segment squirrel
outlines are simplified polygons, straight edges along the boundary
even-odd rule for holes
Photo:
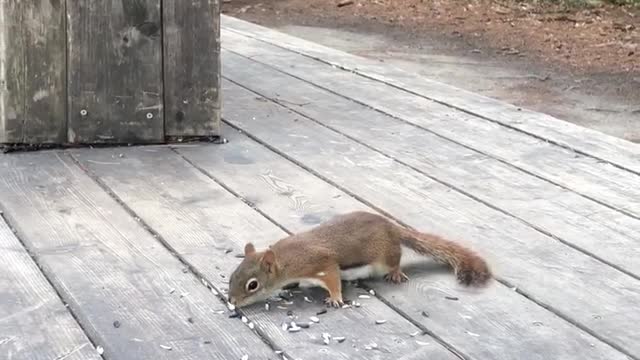
[[[485,285],[493,275],[485,260],[471,250],[459,244],[436,235],[424,233],[402,227],[379,215],[363,211],[357,211],[337,216],[307,231],[285,237],[259,253],[251,242],[245,243],[244,258],[229,278],[229,303],[238,307],[246,306],[266,299],[283,288],[297,283],[299,287],[321,287],[328,291],[327,305],[338,307],[343,306],[341,280],[354,280],[382,275],[388,282],[401,283],[410,279],[399,269],[403,246],[423,255],[451,266],[455,272],[458,282],[464,285]]]

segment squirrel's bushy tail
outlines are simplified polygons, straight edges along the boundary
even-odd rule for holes
[[[460,283],[466,285],[484,285],[491,279],[492,275],[491,271],[485,260],[471,250],[457,243],[432,234],[423,233],[413,230],[403,228],[401,236],[402,244],[422,255],[431,257],[435,260],[450,265],[454,270],[457,278]]]

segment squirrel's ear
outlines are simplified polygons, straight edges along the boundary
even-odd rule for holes
[[[245,256],[249,256],[255,253],[255,248],[253,244],[251,243],[247,243],[245,246],[244,250]]]
[[[264,254],[261,260],[261,263],[264,268],[269,272],[273,272],[275,269],[275,254],[272,249],[267,249]]]

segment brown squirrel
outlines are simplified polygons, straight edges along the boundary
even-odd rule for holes
[[[266,299],[284,287],[296,283],[301,287],[319,286],[327,290],[330,296],[324,302],[337,307],[343,305],[341,280],[352,280],[374,276],[383,276],[388,282],[400,283],[409,279],[400,269],[402,246],[452,266],[459,282],[465,285],[484,285],[493,277],[487,263],[470,249],[435,235],[423,233],[402,227],[379,215],[360,211],[337,216],[310,230],[283,238],[264,251],[257,252],[252,243],[246,243],[244,250],[244,259],[230,276],[229,291],[229,302],[236,306],[245,306]]]

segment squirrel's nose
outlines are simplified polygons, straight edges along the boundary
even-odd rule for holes
[[[237,300],[236,299],[235,297],[230,297],[229,300],[230,303],[234,305],[236,305]]]

